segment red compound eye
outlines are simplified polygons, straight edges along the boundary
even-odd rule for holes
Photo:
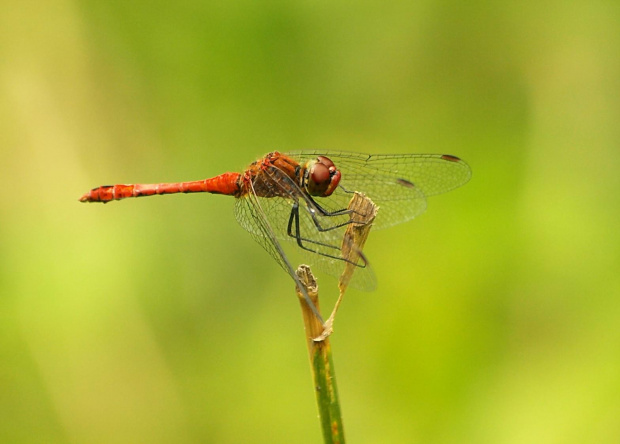
[[[325,182],[329,182],[330,176],[329,168],[323,164],[317,162],[312,169],[310,173],[310,177],[311,181],[317,185],[321,185]]]
[[[310,164],[307,184],[306,185],[308,192],[313,196],[327,197],[327,196],[331,195],[338,185],[340,180],[341,174],[337,169],[334,164],[329,158],[322,156],[318,156],[316,160]]]

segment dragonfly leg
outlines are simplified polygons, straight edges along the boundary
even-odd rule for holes
[[[321,246],[331,248],[338,250],[340,248],[334,245],[324,243],[311,239],[301,237],[301,232],[299,220],[299,205],[296,201],[292,207],[287,228],[287,232],[288,236],[295,238],[297,242],[298,246],[306,250],[314,252],[314,251],[304,246],[302,242],[307,242],[315,244]],[[293,232],[293,225],[295,229],[295,232]]]
[[[338,210],[332,211],[328,211],[316,202],[311,196],[307,196],[307,198],[308,202],[312,204],[322,215],[330,217],[333,216],[338,216],[343,215],[350,214],[354,212],[354,210],[343,208]]]
[[[291,237],[295,238],[299,247],[307,251],[327,257],[347,262],[361,268],[365,268],[367,264],[367,261],[364,255],[360,251],[359,258],[362,259],[363,265],[343,257],[334,255],[317,250],[304,245],[304,242],[313,244],[319,246],[340,250],[340,247],[333,245],[320,242],[315,240],[302,237],[299,220],[299,203],[295,202],[292,207],[287,228],[287,234]],[[346,223],[339,226],[347,225],[349,222]],[[293,227],[294,225],[295,232],[293,232]]]
[[[348,225],[352,223],[358,223],[363,224],[363,222],[359,222],[351,218],[346,221],[336,225],[325,227],[319,222],[315,209],[323,216],[328,217],[333,217],[345,215],[350,215],[354,213],[359,214],[353,210],[349,209],[342,209],[330,212],[318,204],[315,200],[308,196],[308,203],[307,201],[308,209],[309,213],[315,225],[319,231],[328,231],[340,228]]]

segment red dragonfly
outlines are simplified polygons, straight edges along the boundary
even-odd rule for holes
[[[203,192],[228,195],[236,197],[235,218],[271,256],[299,283],[294,271],[285,254],[280,241],[292,242],[311,264],[331,274],[339,276],[346,263],[351,261],[342,256],[342,238],[347,225],[355,221],[356,216],[347,207],[355,191],[364,193],[380,208],[372,229],[385,228],[414,218],[426,210],[426,197],[449,191],[464,184],[470,179],[471,170],[464,161],[452,155],[422,154],[375,155],[343,152],[300,151],[287,153],[273,152],[254,162],[242,173],[228,172],[212,178],[191,182],[102,186],[92,189],[79,199],[83,202],[106,202],[127,198],[166,194]],[[375,287],[374,277],[364,256],[360,255],[351,285],[368,291]]]

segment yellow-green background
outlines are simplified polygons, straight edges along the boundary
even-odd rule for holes
[[[292,282],[234,220],[232,198],[206,195],[170,196],[100,205],[78,203],[78,197],[93,186],[112,183],[194,180],[241,168],[268,151],[313,148],[368,152],[429,152],[457,154],[471,164],[474,178],[465,187],[430,200],[427,214],[410,223],[372,234],[366,249],[380,283],[376,293],[349,292],[341,310],[332,341],[346,434],[349,443],[618,443],[620,435],[620,3],[609,0],[518,2],[397,1],[393,2],[293,1],[3,1],[0,12],[0,443],[315,443],[321,440],[300,314]],[[324,306],[333,302],[332,280],[322,279]]]

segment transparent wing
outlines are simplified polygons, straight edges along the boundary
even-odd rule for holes
[[[254,193],[250,192],[236,200],[235,209],[235,216],[241,225],[249,231],[252,236],[276,261],[295,282],[298,288],[303,294],[309,306],[322,324],[323,320],[317,309],[312,302],[292,267],[279,243],[258,199]]]
[[[329,197],[316,199],[320,205],[330,209],[345,208],[354,191],[363,192],[379,206],[379,212],[374,225],[375,229],[385,228],[412,219],[426,211],[426,197],[447,192],[464,184],[471,178],[471,170],[463,160],[451,155],[423,154],[371,155],[366,154],[332,151],[298,151],[285,154],[302,164],[320,155],[330,158],[341,172],[342,176],[338,189]]]
[[[256,242],[260,244],[284,270],[289,274],[294,275],[292,267],[288,262],[282,249],[278,242],[278,238],[263,214],[258,199],[255,195],[249,193],[244,196],[237,199],[234,208],[235,217],[240,225],[250,233]]]

